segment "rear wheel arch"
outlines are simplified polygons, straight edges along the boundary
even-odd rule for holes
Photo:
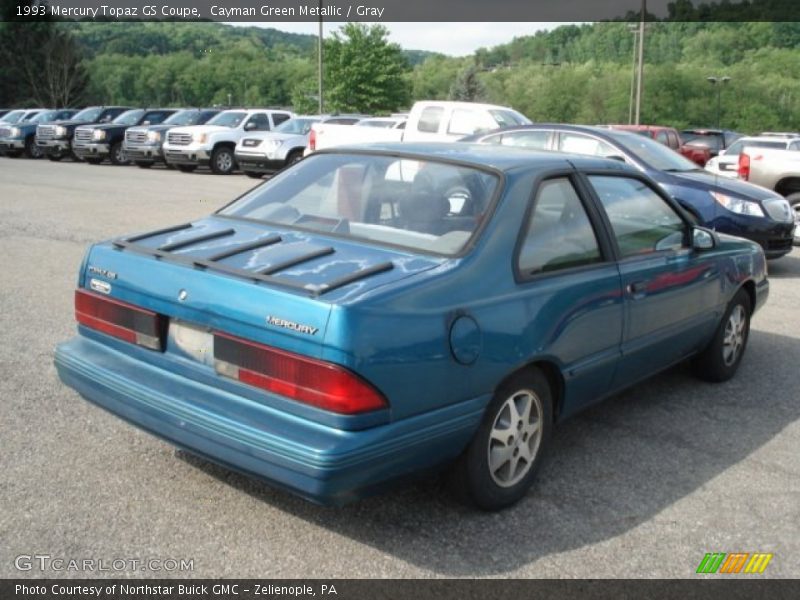
[[[775,191],[785,197],[793,194],[800,193],[800,177],[789,177],[781,180],[775,185]]]
[[[544,359],[537,359],[516,369],[505,376],[497,385],[493,391],[494,394],[507,383],[521,374],[535,371],[537,369],[543,373],[549,384],[552,395],[552,410],[553,420],[557,421],[562,409],[565,386],[564,378],[560,368],[554,362]]]

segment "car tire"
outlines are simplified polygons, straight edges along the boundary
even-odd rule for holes
[[[250,171],[244,171],[244,174],[248,177],[257,179],[261,179],[263,176],[263,174],[258,172]]]
[[[195,171],[197,167],[196,165],[176,165],[178,170],[184,173],[191,173]]]
[[[749,336],[750,320],[752,310],[750,297],[744,289],[740,289],[731,301],[710,343],[693,361],[693,368],[696,376],[709,382],[723,382],[729,380],[735,375],[744,354]]]
[[[109,157],[110,161],[113,165],[120,166],[128,165],[130,162],[127,157],[121,142],[118,142],[111,145]]]
[[[65,156],[61,153],[49,153],[48,152],[47,157],[50,161],[56,162],[60,162],[64,157]]]
[[[222,146],[217,148],[212,153],[210,163],[212,172],[219,175],[224,175],[231,174],[234,170],[236,165],[233,150],[228,147]]]
[[[32,136],[26,140],[25,147],[25,154],[28,158],[33,159],[38,159],[43,156],[43,152],[41,148],[36,144],[35,138]]]
[[[793,243],[796,246],[800,246],[800,192],[796,192],[787,196],[786,198],[790,205],[793,211],[796,224]]]
[[[87,157],[82,160],[85,162],[92,165],[98,165],[102,163],[104,159],[100,158],[91,157]]]
[[[152,167],[152,163],[151,162],[141,161],[135,161],[135,165],[140,168],[144,169],[148,169]]]
[[[545,374],[539,368],[531,368],[514,375],[496,391],[472,440],[451,470],[451,483],[453,490],[460,499],[483,510],[499,510],[512,505],[524,497],[533,482],[552,432],[553,422],[553,392]]]

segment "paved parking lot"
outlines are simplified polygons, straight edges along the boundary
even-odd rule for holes
[[[754,320],[750,344],[738,377],[723,386],[699,383],[682,366],[585,412],[560,427],[536,487],[521,504],[500,514],[476,513],[454,503],[433,479],[339,509],[321,508],[186,455],[90,405],[59,383],[52,362],[53,347],[74,333],[72,298],[77,269],[87,243],[113,236],[184,222],[212,211],[255,184],[244,176],[229,176],[0,158],[0,254],[3,266],[0,309],[0,576],[92,576],[98,573],[16,571],[14,557],[39,553],[67,559],[193,558],[195,577],[691,577],[706,552],[772,552],[775,556],[763,576],[800,577],[800,306],[800,251],[770,264],[772,290],[768,305]],[[161,576],[166,573],[141,572],[116,575]]]

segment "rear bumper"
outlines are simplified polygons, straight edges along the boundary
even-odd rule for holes
[[[393,423],[356,431],[336,429],[271,408],[248,399],[152,365],[82,336],[78,336],[56,348],[55,364],[61,380],[88,400],[141,428],[174,444],[226,466],[258,477],[315,502],[326,504],[341,504],[379,490],[391,481],[451,461],[462,451],[478,426],[488,398],[483,397]]]
[[[285,159],[270,159],[263,155],[245,154],[237,152],[235,156],[236,161],[241,171],[249,171],[263,173],[273,173],[282,169],[285,165]]]

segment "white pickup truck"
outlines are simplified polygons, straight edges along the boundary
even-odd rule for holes
[[[169,130],[162,147],[166,163],[177,167],[181,171],[190,172],[201,166],[209,166],[214,174],[229,174],[237,168],[234,153],[235,147],[239,140],[250,132],[271,131],[279,124],[292,118],[294,114],[288,111],[267,109],[231,109],[219,113],[204,124],[174,128]]]
[[[772,190],[786,197],[794,213],[795,226],[794,237],[794,246],[800,246],[800,152],[793,150],[784,150],[746,147],[739,153],[738,172],[739,178]]]
[[[488,131],[503,127],[530,124],[530,120],[520,113],[510,108],[501,106],[466,102],[442,101],[421,101],[414,104],[403,127],[373,127],[356,125],[350,126],[323,124],[315,124],[312,129],[306,154],[329,147],[375,142],[389,142],[452,141],[484,131]]]

